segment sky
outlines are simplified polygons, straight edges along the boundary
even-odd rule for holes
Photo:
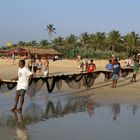
[[[48,34],[46,30],[44,30],[48,24],[53,24],[56,29],[56,34],[54,37],[60,36],[64,37],[70,34],[74,34],[78,36],[79,35],[84,32],[94,33],[99,32],[105,32],[107,33],[113,30],[119,30],[122,35],[134,31],[140,34],[140,16],[139,18],[140,10],[140,0],[0,0],[0,45],[5,45],[6,41],[11,41],[15,43],[22,40],[27,42],[30,41],[35,40],[39,41],[44,39],[48,39]]]

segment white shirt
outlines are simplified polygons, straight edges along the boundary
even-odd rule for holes
[[[17,86],[17,90],[21,90],[22,89],[27,90],[28,88],[28,83],[29,85],[28,81],[31,74],[32,76],[32,72],[31,72],[25,67],[21,68],[19,68],[18,71],[18,79]]]
[[[132,66],[132,60],[130,59],[126,59],[125,61],[126,65]]]

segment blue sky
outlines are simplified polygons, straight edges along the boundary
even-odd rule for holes
[[[64,37],[70,34],[74,34],[78,35],[83,32],[94,33],[98,31],[109,33],[108,32],[114,29],[119,30],[123,35],[129,32],[134,31],[140,34],[140,20],[139,16],[140,12],[140,0],[0,0],[0,45],[5,45],[5,42],[10,41],[15,43],[21,40],[26,41],[48,39],[47,31],[44,30],[46,25],[50,24],[50,23],[54,25],[56,29],[57,34],[54,36],[62,36]]]

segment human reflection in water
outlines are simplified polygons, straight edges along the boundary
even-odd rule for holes
[[[48,101],[46,108],[45,115],[45,116],[47,119],[51,117],[62,117],[67,114],[79,112],[85,112],[87,111],[91,117],[94,113],[94,102],[93,98],[89,99],[89,97],[80,97],[76,98],[69,98],[66,104],[63,103],[63,106],[62,103],[60,100],[55,104],[51,101]]]
[[[88,105],[86,104],[88,104],[89,96],[85,96],[85,97],[72,98],[68,99],[68,101],[66,105],[64,106],[63,113],[66,114],[80,112],[85,112],[87,108]]]
[[[15,121],[16,127],[20,128],[21,130],[25,130],[26,129],[25,122],[24,118],[23,117],[22,113],[13,112]]]
[[[25,120],[22,115],[22,113],[13,112],[13,117],[14,119],[9,121],[9,122],[13,121],[12,125],[13,123],[13,128],[14,126],[16,131],[15,140],[17,139],[24,140],[28,140],[29,138],[29,136],[26,129],[26,124]],[[8,123],[6,124],[11,126],[11,123],[6,122]]]
[[[56,112],[56,117],[63,117],[63,112],[62,114],[63,110],[62,104],[60,100],[58,100],[56,105],[55,114]]]
[[[135,117],[135,115],[138,107],[136,106],[138,105],[133,105],[132,108],[132,112]]]
[[[88,111],[90,118],[94,113],[95,108],[94,105],[94,101],[92,97],[90,100],[87,100],[87,113]]]
[[[55,109],[55,107],[52,101],[48,101],[45,113],[45,118],[47,119],[51,117],[55,117],[55,112],[56,114]]]
[[[113,115],[113,120],[116,121],[118,116],[120,115],[120,104],[116,103],[115,103],[113,104],[112,105],[112,111],[111,111]]]
[[[24,117],[25,115],[28,120],[29,120],[29,119],[35,122],[36,121],[43,117],[43,111],[41,107],[37,104],[33,102],[31,103],[27,106],[27,107],[24,112]]]

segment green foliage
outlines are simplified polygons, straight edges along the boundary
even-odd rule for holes
[[[130,32],[132,33],[128,33],[128,34],[124,36],[124,42],[126,46],[127,52],[127,53],[131,55],[133,51],[134,52],[139,50],[140,41],[139,43],[139,35],[134,32]]]
[[[107,40],[112,49],[112,51],[114,51],[116,47],[120,42],[121,40],[121,36],[119,32],[119,31],[114,30],[112,31],[108,34],[108,36]]]
[[[106,38],[105,33],[97,32],[96,34],[92,34],[90,37],[91,41],[93,44],[93,48],[96,50],[101,49],[105,49],[103,48],[106,44]]]
[[[75,53],[75,57],[76,55],[77,54],[80,54],[82,56],[80,57],[87,58],[102,59],[109,59],[112,55],[113,54],[121,59],[124,58],[126,58],[127,54],[126,52],[120,52],[106,51],[98,50],[96,51],[92,49],[88,49],[88,50],[84,48],[80,49],[78,51],[78,48],[75,52],[76,54]]]
[[[123,36],[121,36],[120,32],[115,30],[112,31],[107,34],[103,32],[99,32],[90,34],[86,32],[85,33],[81,33],[80,36],[77,36],[73,34],[67,35],[69,36],[63,37],[59,36],[55,38],[50,42],[50,40],[52,33],[55,33],[55,30],[54,25],[50,24],[48,25],[47,25],[45,30],[47,30],[49,34],[49,41],[45,39],[46,40],[41,40],[38,44],[38,42],[34,40],[30,42],[19,41],[16,45],[19,46],[38,46],[41,48],[53,48],[55,49],[63,55],[63,57],[72,58],[76,57],[78,54],[82,56],[83,57],[91,58],[104,59],[109,59],[112,54],[113,54],[119,57],[120,58],[126,58],[126,56],[135,54],[139,52],[140,50],[140,39],[139,34],[137,34],[134,32],[128,33],[127,35]]]
[[[44,47],[49,45],[49,44],[48,40],[44,39],[45,40],[41,40],[39,43],[39,45]]]
[[[65,46],[67,46],[69,48],[74,48],[77,42],[77,37],[75,35],[71,34],[70,35],[66,37],[65,42]]]
[[[91,44],[91,39],[89,34],[86,32],[84,34],[83,32],[80,36],[80,41],[82,45],[82,47],[86,47],[85,48],[89,47],[90,42]]]

